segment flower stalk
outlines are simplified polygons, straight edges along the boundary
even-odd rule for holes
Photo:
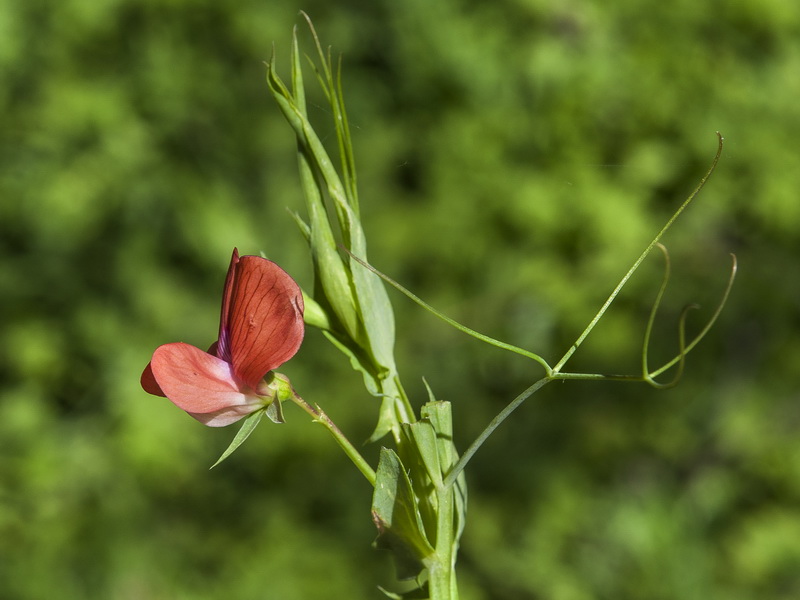
[[[312,417],[313,421],[325,427],[343,450],[347,456],[364,476],[374,489],[376,480],[376,475],[374,470],[355,447],[330,418],[318,405],[312,406],[294,391],[291,400]]]

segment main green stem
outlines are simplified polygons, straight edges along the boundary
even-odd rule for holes
[[[435,558],[428,567],[429,577],[429,595],[431,600],[458,600],[458,593],[456,581],[454,546],[454,498],[455,488],[443,485],[436,491],[438,504],[437,528]]]

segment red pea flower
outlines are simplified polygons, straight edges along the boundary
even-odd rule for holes
[[[302,341],[304,333],[302,292],[296,282],[275,263],[257,256],[242,256],[234,249],[224,288],[218,339],[207,352],[185,343],[168,343],[157,348],[141,377],[141,386],[150,394],[165,397],[200,422],[213,427],[226,426],[274,402],[275,412],[268,412],[273,420],[280,420],[280,397],[289,385],[285,376],[271,372],[294,356]]]

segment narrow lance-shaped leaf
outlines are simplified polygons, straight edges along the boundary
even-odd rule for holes
[[[447,476],[458,460],[458,455],[453,440],[452,415],[452,405],[448,402],[432,400],[424,405],[420,412],[421,418],[428,419],[436,433],[438,457],[443,479]],[[467,506],[467,489],[465,476],[463,470],[454,482],[452,492],[455,500],[454,523],[455,534],[453,538],[453,552],[455,553],[465,525]],[[434,397],[426,382],[430,398]]]
[[[302,72],[299,67],[295,36],[292,53],[292,75],[294,95],[288,90],[275,71],[274,57],[268,64],[268,79],[269,88],[278,105],[294,130],[298,141],[298,163],[309,219],[308,240],[315,266],[315,273],[320,289],[315,289],[315,298],[322,304],[322,293],[347,333],[354,339],[359,339],[359,321],[350,276],[340,255],[328,218],[314,165],[316,158],[309,150],[305,134],[307,122],[303,92]]]
[[[243,422],[241,427],[228,447],[214,464],[209,468],[212,469],[218,465],[231,455],[249,436],[254,430],[264,416],[264,410],[259,410],[246,418]]]
[[[335,209],[346,247],[355,255],[366,259],[366,240],[356,212],[348,202],[348,194],[324,146],[311,125],[303,108],[293,103],[290,95],[274,71],[274,60],[270,65],[269,81],[273,94],[279,101],[279,105],[295,131],[298,141],[305,150],[309,169],[318,171]],[[360,268],[354,269],[351,259],[350,270],[358,307],[367,338],[365,346],[372,354],[376,364],[386,369],[388,375],[396,370],[393,357],[394,337],[394,320],[392,308],[384,287],[378,278]],[[298,55],[295,49],[293,53],[293,80],[296,98],[303,84]],[[332,100],[341,99],[341,90],[336,89],[331,77],[325,79],[333,87],[325,91]],[[343,143],[349,143],[349,131],[337,131]],[[347,121],[343,118],[335,121],[337,129],[347,128]],[[343,110],[343,106],[331,106],[339,115]],[[319,46],[321,60],[325,62],[326,58]],[[309,180],[308,174],[303,174],[304,180]],[[352,149],[348,148],[347,153],[352,156]],[[354,171],[351,163],[348,171]],[[329,295],[332,304],[334,299]],[[312,216],[312,230],[314,225]]]
[[[442,487],[442,472],[440,464],[438,444],[437,443],[437,434],[429,419],[423,418],[418,421],[413,423],[403,424],[403,428],[407,432],[409,441],[415,449],[421,466],[435,487]]]

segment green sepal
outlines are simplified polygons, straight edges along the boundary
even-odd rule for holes
[[[268,405],[264,411],[266,415],[272,422],[277,424],[281,424],[285,422],[283,415],[282,406],[282,402],[277,398]]]
[[[213,469],[231,455],[249,436],[259,423],[268,409],[261,409],[252,413],[245,418],[239,430],[228,447],[219,458],[209,469]],[[280,402],[275,401],[269,406],[280,405]]]
[[[398,579],[403,580],[416,578],[425,567],[424,561],[434,553],[434,549],[426,537],[411,482],[398,455],[390,449],[382,447],[376,477],[376,482],[372,506],[372,516],[379,533],[375,543],[377,548],[392,550],[395,559]]]

